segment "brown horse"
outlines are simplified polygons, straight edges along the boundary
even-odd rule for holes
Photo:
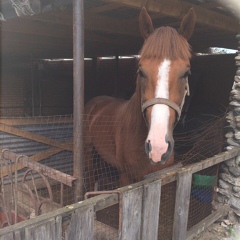
[[[87,116],[87,125],[85,143],[86,170],[90,175],[90,190],[93,190],[93,159],[90,155],[93,147],[106,162],[118,169],[120,177],[120,185],[123,186],[132,182],[142,180],[145,175],[167,167],[173,164],[174,160],[173,147],[174,149],[173,130],[181,114],[181,109],[186,95],[188,91],[188,76],[190,72],[190,67],[191,49],[187,41],[192,34],[194,27],[196,18],[194,10],[191,8],[181,21],[179,32],[170,27],[161,27],[155,30],[153,29],[152,21],[145,8],[143,8],[139,16],[140,26],[140,31],[145,41],[140,53],[135,93],[130,100],[122,100],[107,96],[103,96],[95,97],[86,104],[85,109],[85,113]],[[104,125],[99,123],[104,120],[104,116],[108,117]]]

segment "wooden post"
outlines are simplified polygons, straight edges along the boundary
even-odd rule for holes
[[[176,192],[175,209],[174,216],[173,235],[172,240],[181,240],[186,239],[187,226],[188,218],[189,207],[190,197],[192,178],[192,174],[191,170],[187,169],[187,170],[183,169],[183,171],[179,172],[177,178],[177,188]]]
[[[122,198],[122,222],[118,224],[122,225],[121,226],[121,230],[119,234],[119,240],[139,240],[141,236],[142,208],[143,187],[140,187],[124,192]]]
[[[71,217],[71,221],[66,231],[65,235],[65,239],[68,240],[94,240],[94,206],[92,205],[93,206],[89,206],[84,209],[79,209],[72,213]]]
[[[75,186],[75,202],[83,199],[83,146],[82,142],[83,134],[83,123],[84,101],[84,19],[83,14],[84,16],[83,0],[74,0],[73,3],[73,96],[73,127],[74,131],[73,134],[74,152],[73,156],[74,162],[74,175],[77,179]]]
[[[161,190],[161,180],[157,180],[157,181],[149,183],[150,184],[144,184],[143,206],[142,219],[143,223],[142,224],[142,235],[141,239],[144,240],[149,239],[153,240],[157,240],[158,239],[158,235],[159,215],[160,204]]]

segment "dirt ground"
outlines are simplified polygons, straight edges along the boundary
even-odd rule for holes
[[[216,223],[213,224],[209,227],[203,232],[201,234],[194,238],[194,240],[240,240],[240,224],[232,224],[227,220],[226,220]]]

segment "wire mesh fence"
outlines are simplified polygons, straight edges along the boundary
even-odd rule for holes
[[[2,149],[1,161],[0,217],[1,228],[13,224],[65,206],[74,202],[74,191],[73,162],[72,143],[73,131],[72,116],[57,116],[53,117],[22,118],[16,119],[0,119],[0,145]],[[98,125],[94,132],[99,142],[98,146],[84,146],[83,162],[85,167],[84,172],[84,191],[110,191],[141,180],[136,177],[144,167],[139,164],[132,165],[127,162],[120,166],[107,163],[102,156],[115,150],[110,129],[119,122],[114,118],[107,116],[98,119]],[[223,115],[198,124],[194,123],[195,127],[188,131],[176,131],[175,136],[176,149],[175,160],[185,165],[197,162],[221,152],[223,147],[223,141],[222,132],[225,120]],[[214,194],[213,188],[217,178],[217,167],[213,167],[193,175],[188,224],[188,228],[190,228],[211,213]],[[176,195],[176,181],[162,186],[161,202],[159,216],[159,239],[171,239],[174,217],[174,210]],[[105,231],[110,239],[118,239],[119,217],[119,203],[96,213],[96,220],[95,231]],[[91,137],[84,130],[83,139],[83,144],[88,143]],[[144,149],[129,149],[129,154],[134,151],[144,151]],[[88,116],[84,116],[84,129],[88,120]],[[125,177],[120,179],[123,172]],[[208,180],[199,180],[201,177]],[[187,126],[191,126],[188,121]]]

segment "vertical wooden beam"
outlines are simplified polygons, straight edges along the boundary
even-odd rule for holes
[[[40,240],[53,239],[57,240],[61,240],[62,238],[62,219],[61,217],[57,217],[57,218],[50,219],[47,221],[41,222],[31,226],[32,227],[26,227],[25,230],[25,238],[29,240],[36,240],[34,239]]]
[[[160,204],[161,190],[161,180],[157,180],[157,181],[147,184],[144,185],[143,203],[142,222],[143,220],[142,227],[142,234],[141,239],[144,240],[149,239],[153,240],[157,240],[158,239],[158,235],[159,215]]]
[[[139,187],[125,192],[124,191],[122,198],[122,223],[118,223],[122,225],[119,235],[119,240],[137,240],[141,239],[141,233],[142,207],[143,187]]]
[[[10,233],[8,233],[4,235],[0,236],[0,240],[14,240],[14,236],[12,232]]]
[[[174,221],[173,228],[173,235],[172,240],[181,240],[186,239],[187,226],[188,218],[189,207],[190,197],[192,178],[192,171],[183,169],[182,171],[178,173],[177,182],[176,198],[175,203]]]
[[[65,233],[65,239],[68,240],[94,240],[94,206],[92,205],[93,206],[89,206],[84,209],[79,209],[74,212],[71,217],[71,221]]]
[[[74,160],[74,175],[77,179],[75,186],[75,203],[83,198],[83,146],[82,142],[83,136],[83,123],[84,101],[84,15],[83,0],[74,0],[73,3],[73,96],[73,124],[74,130],[73,134],[74,152],[73,156]]]

